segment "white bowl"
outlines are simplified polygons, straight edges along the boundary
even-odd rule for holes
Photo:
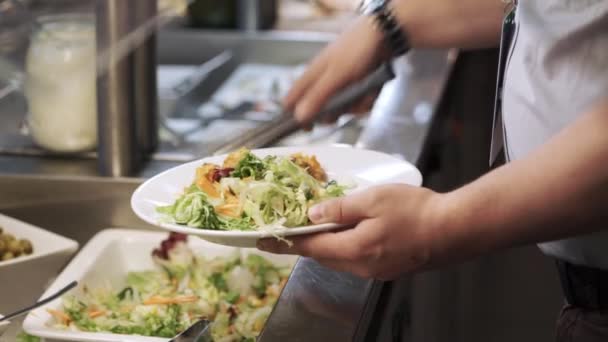
[[[42,297],[47,297],[73,280],[79,281],[79,286],[75,291],[80,291],[82,286],[93,287],[109,284],[120,286],[128,272],[155,268],[150,252],[169,235],[165,232],[153,232],[137,230],[109,229],[100,232],[89,241],[58,277]],[[24,331],[34,336],[65,341],[77,341],[116,342],[122,341],[139,342],[166,342],[167,338],[160,338],[131,335],[85,332],[55,329],[50,326],[52,318],[47,309],[62,309],[61,299],[57,299],[47,305],[32,311],[27,316],[23,325]],[[210,243],[200,239],[190,238],[188,243],[197,254],[209,257],[234,254],[235,248]],[[262,252],[254,249],[240,249],[243,254],[254,253],[259,254],[280,265],[293,265],[298,257],[276,255]]]
[[[0,322],[0,337],[5,333],[8,328],[10,324],[10,321],[3,321],[5,322]],[[2,316],[4,315],[0,315],[0,318],[4,317]]]
[[[75,241],[15,219],[4,215],[0,214],[0,225],[5,231],[14,235],[19,239],[26,238],[32,243],[34,250],[32,254],[5,261],[0,261],[0,292],[1,296],[0,307],[0,312],[12,312],[33,303],[48,284],[57,275],[68,260],[78,249],[78,243]]]

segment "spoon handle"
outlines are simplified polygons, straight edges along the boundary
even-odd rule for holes
[[[56,293],[44,299],[39,301],[28,307],[24,308],[0,318],[0,322],[8,320],[26,313],[34,309],[44,305],[52,301],[61,296],[73,288],[78,285],[77,281],[74,281],[69,284],[60,290]]]

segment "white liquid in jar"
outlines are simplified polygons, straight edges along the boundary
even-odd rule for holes
[[[96,55],[94,22],[86,17],[59,16],[41,22],[41,26],[34,34],[27,54],[25,91],[29,108],[28,124],[34,141],[43,148],[59,152],[73,152],[94,149],[97,143],[96,72],[95,65]]]

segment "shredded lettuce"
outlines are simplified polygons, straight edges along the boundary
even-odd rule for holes
[[[222,178],[219,182],[219,188],[223,194],[227,193],[238,198],[240,216],[236,217],[217,214],[215,206],[222,203],[222,199],[211,198],[195,184],[191,185],[172,205],[157,207],[158,212],[164,215],[168,220],[191,227],[218,230],[259,230],[273,232],[276,228],[304,226],[310,223],[307,213],[311,206],[329,198],[343,196],[347,187],[334,181],[324,182],[315,178],[305,169],[285,156],[268,156],[262,159],[247,151],[239,161],[229,177]]]
[[[325,190],[328,196],[333,197],[339,197],[344,195],[346,187],[342,185],[340,185],[335,181],[331,180],[333,181],[328,182],[327,187],[326,185]]]
[[[249,152],[239,161],[234,171],[231,172],[231,177],[241,178],[249,178],[258,179],[262,178],[267,167],[267,163],[262,160],[253,154]]]
[[[62,317],[69,317],[69,322],[59,318],[54,326],[58,328],[95,332],[107,332],[172,338],[202,317],[213,321],[211,332],[215,341],[250,341],[259,335],[267,318],[280,294],[281,289],[290,273],[292,267],[279,267],[261,256],[253,254],[243,257],[238,251],[233,255],[211,258],[194,255],[186,243],[180,242],[168,253],[168,260],[154,257],[155,269],[128,273],[120,287],[104,286],[93,288],[89,287],[81,293],[63,296]],[[179,298],[187,299],[180,303]]]
[[[157,208],[158,212],[171,216],[176,223],[196,227],[204,227],[207,229],[221,229],[225,224],[218,217],[213,207],[208,201],[206,194],[195,186],[191,186],[186,191],[174,204]]]
[[[16,337],[16,342],[40,342],[40,338],[35,336],[30,335],[24,332],[20,332]]]

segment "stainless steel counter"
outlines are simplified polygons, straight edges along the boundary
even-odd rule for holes
[[[97,177],[87,178],[73,178],[96,175],[96,164],[94,159],[69,160],[60,159],[8,156],[0,156],[0,212],[5,213],[75,238],[84,242],[98,230],[104,227],[119,226],[150,229],[135,218],[128,208],[128,194],[140,182],[140,178],[123,180],[101,180]],[[310,259],[300,258],[261,336],[260,341],[358,341],[366,339],[367,328],[374,310],[382,283],[328,270]],[[415,163],[419,156],[429,129],[432,117],[452,66],[453,56],[447,51],[417,51],[402,62],[398,78],[385,86],[355,145],[397,155]],[[74,222],[67,222],[58,215],[61,211],[76,208],[75,213],[83,205],[89,208],[81,213],[97,213],[90,218],[80,217],[80,223],[95,219],[99,221],[77,229]],[[54,189],[62,196],[54,204],[39,200],[39,191],[31,191],[19,187],[33,183]],[[148,163],[139,176],[145,178],[176,164],[154,161]],[[169,46],[186,42],[190,34],[174,34]],[[95,203],[100,203],[111,216],[101,217],[99,213],[90,210]],[[82,194],[78,189],[89,188],[88,197],[83,201],[78,200]],[[253,55],[259,52],[259,48],[253,48]]]

